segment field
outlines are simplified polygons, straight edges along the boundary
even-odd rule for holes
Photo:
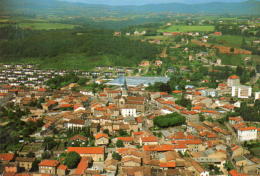
[[[222,45],[227,46],[238,48],[240,48],[242,43],[243,38],[241,36],[235,35],[222,35],[224,36],[220,36],[216,37],[216,39],[217,43]]]
[[[72,29],[77,26],[69,24],[53,23],[20,23],[19,25],[20,27],[25,29],[25,28],[29,29],[38,30],[44,30],[59,29]]]
[[[107,55],[88,57],[81,53],[76,54],[75,53],[71,54],[64,54],[56,57],[50,58],[23,58],[17,59],[17,58],[5,60],[1,60],[1,63],[16,64],[22,63],[25,64],[36,64],[38,65],[40,69],[44,69],[65,70],[74,70],[72,69],[86,70],[86,71],[100,65],[107,66],[115,66],[115,62],[118,65],[129,66],[133,66],[131,65],[126,65],[125,58],[119,57],[120,56]]]
[[[214,26],[196,26],[180,25],[176,25],[174,26],[175,25],[168,27],[164,29],[160,29],[159,32],[210,32],[214,31],[215,27],[214,29]]]

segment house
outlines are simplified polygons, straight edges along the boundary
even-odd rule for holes
[[[229,172],[229,176],[249,176],[246,174],[241,173],[236,170],[232,169],[234,170],[230,170]]]
[[[35,160],[35,158],[21,157],[16,157],[15,161],[18,163],[19,168],[22,168],[26,171],[30,171],[32,167],[33,163]]]
[[[99,133],[95,135],[95,144],[98,145],[105,145],[109,144],[109,138],[107,134],[103,133]]]
[[[137,114],[136,110],[137,112],[136,108],[126,107],[128,106],[125,107],[121,109],[121,113],[123,117],[130,117],[128,116],[132,117],[136,117],[137,115]]]
[[[109,172],[116,172],[118,167],[118,161],[113,159],[107,159],[105,162],[105,168],[104,169]]]
[[[238,76],[234,75],[233,75],[229,77],[228,76],[227,82],[227,86],[230,87],[235,86],[239,86],[240,84],[240,78]]]
[[[141,158],[139,158],[128,156],[130,157],[123,157],[121,161],[122,167],[136,167],[141,166]]]
[[[240,128],[237,130],[238,140],[241,142],[253,140],[256,140],[257,138],[257,128],[255,127],[244,127]]]
[[[75,144],[76,143],[80,145],[85,145],[86,144],[88,139],[87,138],[87,137],[80,135],[76,135],[74,136],[69,139],[70,143]]]
[[[72,151],[76,152],[82,157],[90,157],[94,160],[92,161],[104,161],[104,157],[105,151],[104,147],[68,147],[67,150],[67,152],[71,152]]]
[[[75,175],[83,175],[84,174],[86,170],[89,166],[90,159],[86,157],[82,157],[77,167],[74,172]]]
[[[134,142],[134,138],[132,137],[117,137],[117,140],[121,140],[124,144],[126,146],[130,145]]]
[[[81,129],[85,127],[85,120],[79,119],[71,119],[69,122],[65,123],[65,127],[70,129],[81,128]]]
[[[168,162],[160,163],[160,168],[163,168],[161,169],[166,170],[170,168],[175,168],[176,166],[176,162],[174,161],[170,161],[172,162]]]
[[[44,160],[42,161],[38,164],[39,168],[39,172],[42,174],[51,174],[55,175],[57,172],[57,168],[59,164],[59,161],[55,160]]]
[[[57,174],[58,176],[62,176],[67,175],[68,169],[66,165],[61,164],[61,165],[58,166],[57,170]]]
[[[140,139],[140,143],[141,147],[143,145],[157,145],[158,143],[159,142],[157,137],[153,136],[149,136],[147,137],[141,137]]]
[[[248,98],[251,97],[252,92],[252,88],[251,86],[247,86],[241,85],[239,86],[232,86],[232,91],[231,89],[232,93],[231,91],[232,97],[244,98]]]
[[[0,153],[0,162],[4,164],[6,164],[14,160],[15,154],[11,153]]]
[[[150,61],[143,61],[138,65],[144,67],[149,67],[150,65]]]
[[[233,146],[231,149],[231,153],[232,155],[231,156],[232,158],[244,155],[245,154],[249,154],[249,151],[245,149],[241,146],[237,145]]]
[[[154,64],[156,65],[154,66],[160,66],[164,63],[160,60],[156,60]]]

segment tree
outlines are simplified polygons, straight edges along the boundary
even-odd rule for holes
[[[162,116],[158,116],[153,119],[154,125],[159,126],[157,127],[165,128],[173,126],[181,125],[185,123],[186,119],[185,117],[175,112],[175,113],[170,114]]]
[[[46,150],[50,150],[54,148],[56,145],[57,147],[57,142],[55,141],[54,140],[52,137],[48,137],[44,138],[44,140],[43,145]]]
[[[116,160],[121,161],[122,158],[121,155],[115,152],[113,152],[112,157],[112,158]]]
[[[116,147],[120,147],[118,148],[124,147],[124,144],[122,140],[117,140],[116,145]]]
[[[69,152],[66,156],[65,161],[64,159],[64,164],[70,169],[72,169],[76,167],[80,161],[81,157],[80,156],[77,152]]]

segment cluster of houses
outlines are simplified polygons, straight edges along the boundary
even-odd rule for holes
[[[31,87],[30,89],[10,84],[0,86],[0,96],[2,100],[11,101],[23,109],[28,109],[30,114],[21,118],[25,122],[43,120],[44,124],[41,129],[30,136],[36,140],[34,142],[24,143],[24,146],[35,146],[41,144],[45,137],[52,137],[60,143],[66,143],[65,147],[52,149],[50,159],[40,159],[45,149],[33,147],[29,150],[20,150],[15,152],[1,153],[0,158],[1,171],[4,176],[12,175],[19,176],[75,175],[94,176],[100,175],[105,176],[119,176],[185,175],[204,176],[215,175],[214,171],[207,169],[204,165],[213,165],[219,168],[223,175],[235,176],[242,173],[246,176],[260,174],[260,159],[252,155],[241,145],[245,141],[254,141],[259,140],[260,129],[246,124],[241,117],[230,117],[227,124],[221,124],[213,120],[222,118],[225,113],[231,111],[240,106],[239,99],[252,97],[252,88],[241,85],[238,76],[233,75],[224,83],[220,83],[217,89],[197,88],[188,84],[185,91],[174,90],[171,94],[164,92],[148,92],[142,84],[134,87],[128,86],[125,80],[123,85],[104,89],[96,94],[88,94],[83,91],[75,92],[68,86],[60,90],[51,90],[46,87]],[[176,112],[186,117],[186,124],[177,127],[165,129],[154,129],[154,117]],[[60,156],[69,152],[77,152],[81,158],[76,168],[70,169],[66,166]],[[177,97],[182,94],[191,101],[193,107],[189,109],[176,103]],[[41,98],[41,108],[31,106],[32,102]],[[231,161],[235,169],[230,171],[225,168],[227,161]],[[230,103],[231,96],[238,98],[238,102]],[[88,136],[81,133],[88,130],[91,132]],[[36,157],[27,157],[32,151]],[[71,132],[73,136],[68,136],[64,131]],[[204,120],[199,119],[201,115],[206,116]],[[256,99],[259,99],[259,93],[255,93]],[[63,137],[56,137],[59,132]],[[155,65],[162,63],[156,60]],[[36,73],[52,73],[39,71]],[[143,66],[148,64],[143,62]],[[28,67],[22,69],[32,69]]]

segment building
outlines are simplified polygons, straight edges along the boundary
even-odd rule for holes
[[[231,91],[232,97],[244,98],[248,98],[251,97],[252,91],[252,87],[248,86],[244,86],[242,85],[240,86],[232,86],[232,91],[231,89],[232,93]]]
[[[121,109],[121,113],[123,117],[130,117],[128,116],[132,117],[136,117],[137,115],[136,108],[124,107],[126,108],[123,108]]]
[[[72,152],[72,151],[76,152],[82,157],[90,157],[94,160],[92,161],[104,161],[104,155],[105,151],[104,147],[68,147],[67,152]]]
[[[109,144],[109,138],[107,134],[102,133],[98,133],[95,137],[95,144],[98,145],[105,145]]]
[[[238,140],[242,142],[245,141],[256,140],[257,138],[257,128],[255,127],[245,127],[243,128],[239,128],[237,131],[238,136]]]
[[[255,92],[255,100],[259,100],[260,98],[260,92]]]
[[[32,165],[35,160],[35,158],[20,157],[16,157],[16,159],[15,159],[18,164],[19,168],[22,168],[27,171],[30,171],[32,167]]]
[[[42,161],[38,164],[39,168],[39,172],[42,174],[53,174],[55,175],[57,171],[57,168],[59,164],[59,161],[55,160],[44,160]]]
[[[65,123],[65,127],[70,129],[77,128],[81,128],[85,127],[85,120],[79,119],[73,119],[69,121],[70,122]]]
[[[234,75],[233,75],[229,77],[228,76],[227,82],[227,86],[230,87],[235,86],[239,86],[240,84],[240,78],[238,76]]]

